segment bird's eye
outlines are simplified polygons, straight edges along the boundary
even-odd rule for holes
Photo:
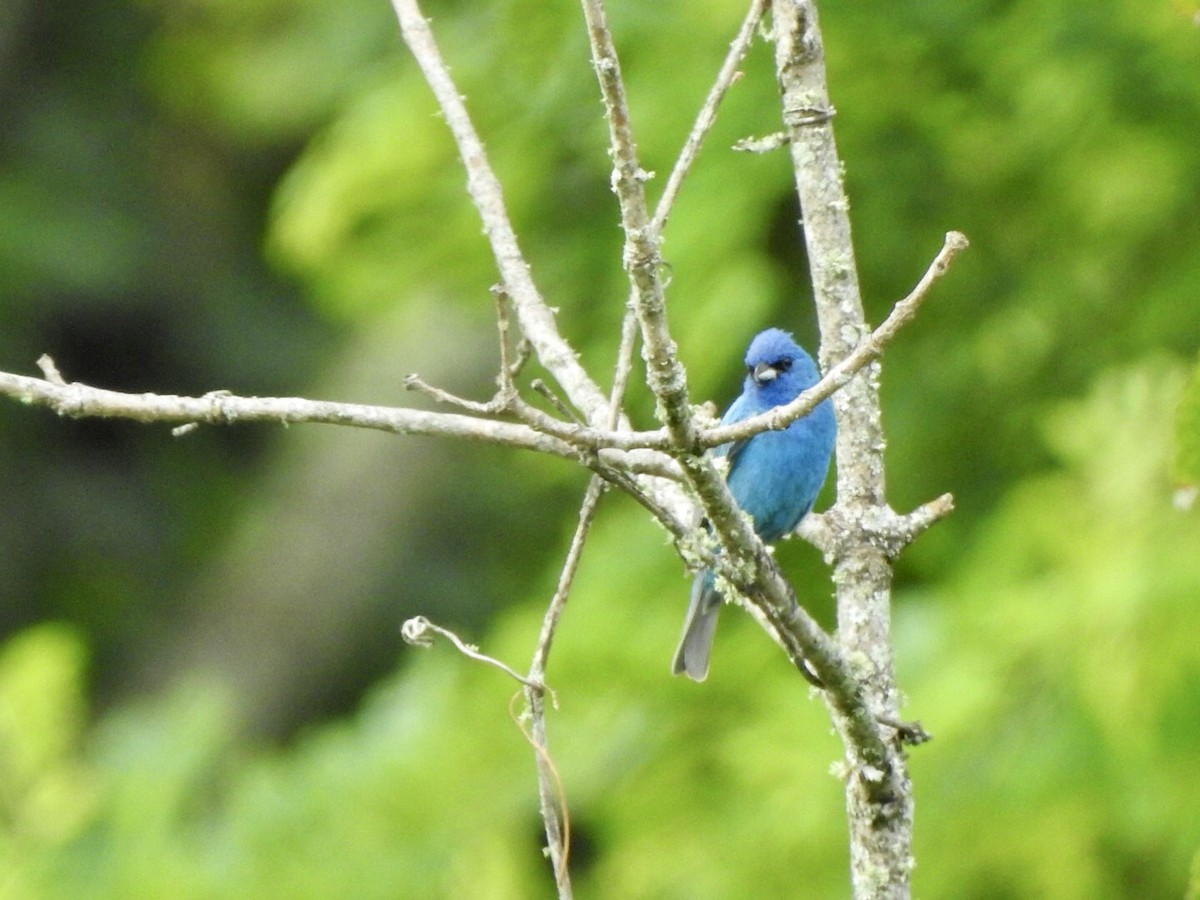
[[[773,368],[774,368],[781,372],[786,372],[790,370],[793,364],[793,360],[789,357],[786,357],[779,360],[773,364]]]

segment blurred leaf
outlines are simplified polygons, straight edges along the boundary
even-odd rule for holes
[[[1176,503],[1184,508],[1192,508],[1200,488],[1200,366],[1193,372],[1180,400],[1176,416],[1174,475],[1176,486]]]
[[[24,632],[7,642],[0,653],[0,731],[3,743],[4,785],[12,787],[27,786],[67,757],[73,749],[81,730],[84,714],[82,680],[86,652],[78,636],[67,627],[57,624],[47,624]]]
[[[44,624],[20,633],[0,648],[0,898],[37,896],[33,888],[41,850],[56,847],[76,833],[99,799],[96,784],[76,758],[86,719],[82,684],[86,652],[79,635],[61,624]]]
[[[139,0],[159,16],[163,25],[149,46],[145,62],[146,81],[168,107],[182,115],[211,119],[246,142],[273,142],[302,135],[324,119],[375,60],[390,48],[394,19],[388,5],[365,0],[331,3],[326,0],[188,0],[184,3]]]
[[[1174,513],[1167,500],[1173,409],[1184,376],[1180,365],[1159,359],[1102,373],[1088,396],[1056,406],[1044,420],[1046,441],[1060,461],[1058,469],[1014,489],[943,587],[946,600],[901,596],[897,611],[898,656],[914,709],[938,738],[912,757],[919,802],[926,818],[918,831],[918,889],[925,896],[1111,896],[1168,895],[1181,882],[1200,833],[1200,824],[1183,812],[1200,781],[1188,760],[1200,726],[1200,648],[1190,636],[1200,624],[1194,598],[1200,590],[1199,525]],[[971,853],[945,854],[941,849],[963,816],[976,823]],[[1030,808],[1044,809],[1045,817],[1028,818]]]

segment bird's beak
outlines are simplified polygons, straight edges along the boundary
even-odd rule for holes
[[[756,365],[753,370],[753,376],[755,381],[760,384],[774,380],[779,374],[778,370],[769,364],[764,362]]]

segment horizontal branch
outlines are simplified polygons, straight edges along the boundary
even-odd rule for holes
[[[43,379],[0,371],[0,394],[24,404],[49,408],[60,415],[74,418],[91,417],[124,419],[147,423],[216,425],[253,422],[332,424],[402,434],[449,437],[536,451],[579,462],[580,447],[521,424],[459,414],[285,397],[241,397],[217,390],[199,397],[113,391],[61,380],[48,356],[39,361],[48,377]],[[605,464],[630,472],[678,479],[679,473],[673,461],[659,453],[644,451],[630,453],[598,446],[594,449]]]

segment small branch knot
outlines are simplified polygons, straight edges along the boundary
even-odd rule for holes
[[[893,560],[923,532],[954,511],[953,495],[945,494],[905,514],[898,513],[889,506],[836,505],[821,516],[811,526],[801,531],[831,559],[841,558],[855,550],[863,540],[878,550],[889,560]]]
[[[234,420],[228,409],[223,401],[227,398],[233,396],[229,390],[216,390],[204,394],[202,398],[209,402],[210,410],[209,421],[215,424],[232,424]]]
[[[785,107],[783,114],[784,122],[792,129],[822,125],[832,120],[836,114],[836,109],[832,105],[825,107],[811,106]]]

